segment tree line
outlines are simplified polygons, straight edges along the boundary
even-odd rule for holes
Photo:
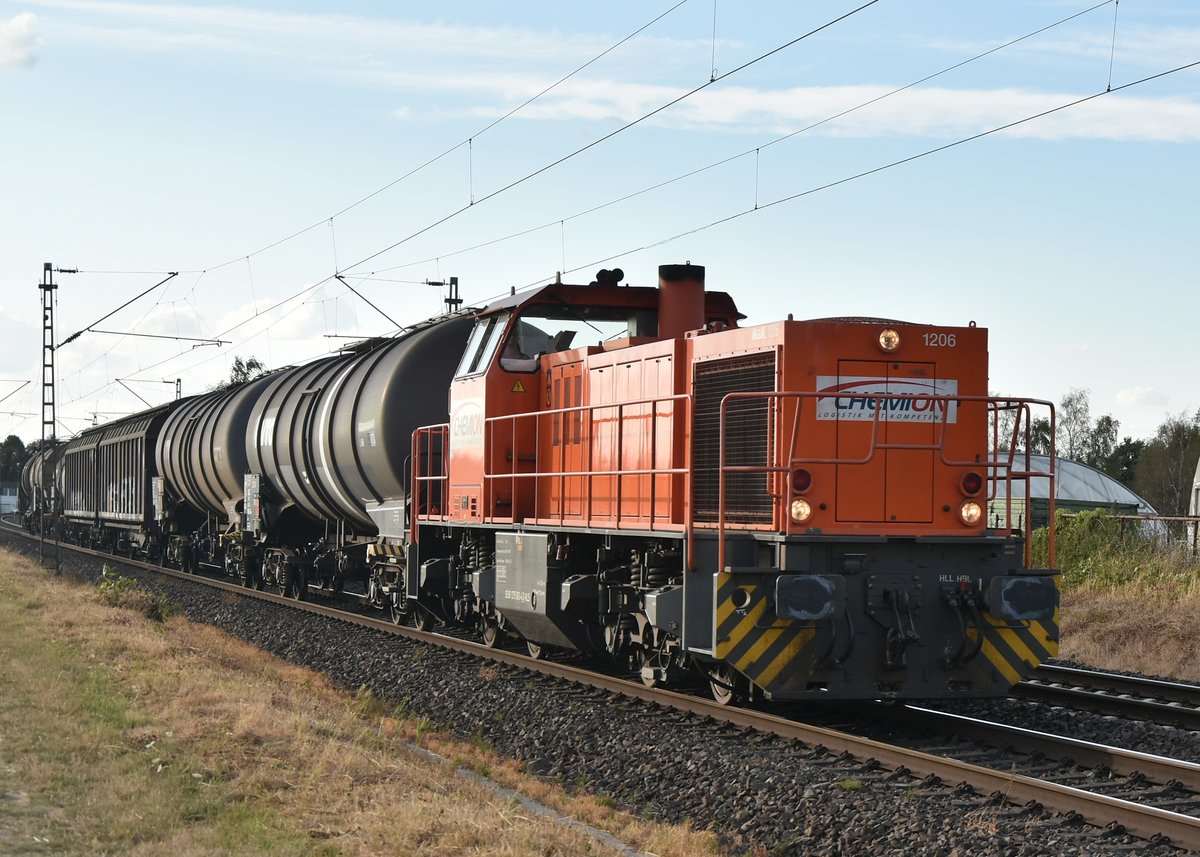
[[[1200,409],[1190,415],[1183,413],[1167,416],[1149,439],[1137,439],[1127,436],[1119,438],[1120,422],[1108,414],[1092,419],[1088,389],[1072,389],[1063,397],[1057,409],[1054,431],[1055,451],[1058,456],[1087,464],[1121,482],[1146,500],[1162,515],[1186,515],[1200,451]],[[1050,452],[1051,427],[1048,418],[1035,418],[1031,425],[1030,451],[1045,454]]]

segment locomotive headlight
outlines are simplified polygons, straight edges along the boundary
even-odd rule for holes
[[[896,330],[888,328],[883,330],[879,336],[879,346],[884,352],[891,353],[896,351],[900,345],[900,335]]]
[[[959,513],[961,521],[968,526],[973,526],[979,522],[983,516],[983,510],[979,503],[973,500],[967,500],[960,506]]]
[[[802,523],[808,520],[811,516],[812,508],[809,502],[802,498],[796,498],[791,501],[790,508],[790,515],[793,522],[798,523]]]

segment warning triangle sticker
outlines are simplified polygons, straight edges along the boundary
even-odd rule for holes
[[[512,389],[512,392],[517,393],[522,393],[526,391],[521,381],[517,379]]]

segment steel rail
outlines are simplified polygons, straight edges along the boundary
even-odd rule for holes
[[[1200,764],[1048,733],[947,712],[909,705],[888,706],[887,715],[892,721],[918,727],[930,727],[931,721],[941,730],[993,746],[1009,745],[1020,748],[1020,752],[1040,753],[1050,759],[1067,758],[1083,767],[1105,768],[1120,776],[1129,777],[1140,774],[1152,782],[1165,786],[1174,782],[1200,795]]]
[[[1185,815],[1009,772],[992,769],[788,719],[763,712],[724,706],[712,701],[667,690],[651,688],[630,681],[498,649],[489,649],[483,644],[427,632],[305,601],[301,601],[127,558],[67,545],[68,549],[210,586],[223,590],[389,633],[536,673],[686,713],[796,741],[837,754],[845,754],[948,783],[964,783],[984,794],[1001,794],[1008,802],[1033,803],[1057,812],[1072,813],[1100,828],[1117,826],[1138,837],[1159,840],[1165,838],[1178,847],[1200,851],[1200,817]],[[24,531],[6,523],[6,527],[25,537]]]
[[[1200,708],[1185,704],[1122,695],[1117,696],[1089,687],[1067,687],[1026,680],[1013,687],[1010,695],[1017,698],[1088,711],[1130,719],[1150,721],[1159,724],[1194,731],[1200,731]],[[1144,694],[1144,690],[1129,692]]]
[[[1139,676],[1134,676],[1053,664],[1043,664],[1034,670],[1031,679],[1040,683],[1063,683],[1121,694],[1135,694],[1144,698],[1175,702],[1200,707],[1200,685]]]

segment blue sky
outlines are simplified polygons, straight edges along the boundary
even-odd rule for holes
[[[652,284],[659,264],[688,260],[708,266],[710,287],[730,291],[751,321],[863,314],[991,329],[991,390],[1055,400],[1071,388],[1089,389],[1093,414],[1112,413],[1127,436],[1148,436],[1167,414],[1196,411],[1197,209],[1200,187],[1200,67],[1121,87],[1200,59],[1200,6],[1192,2],[877,2],[743,70],[738,67],[855,9],[861,2],[675,2],[402,4],[355,2],[205,4],[0,0],[0,342],[0,398],[39,372],[41,263],[95,272],[60,276],[59,338],[81,329],[174,270],[181,275],[103,324],[103,329],[230,340],[226,347],[89,333],[59,350],[59,414],[71,431],[142,406],[168,398],[178,377],[188,395],[221,380],[235,354],[282,366],[326,353],[346,336],[387,333],[394,325],[331,275],[337,273],[391,319],[407,324],[439,310],[440,291],[420,283],[457,275],[468,303],[552,278],[559,269],[585,283],[598,267],[621,266],[630,282]],[[39,435],[36,382],[0,403],[0,434]],[[850,181],[843,180],[1099,93],[1115,91],[1013,128]],[[711,80],[704,90],[509,190],[500,190]],[[497,124],[492,123],[609,48],[609,53]],[[973,61],[901,92],[889,93],[974,57]],[[382,188],[451,149],[424,170]]]

